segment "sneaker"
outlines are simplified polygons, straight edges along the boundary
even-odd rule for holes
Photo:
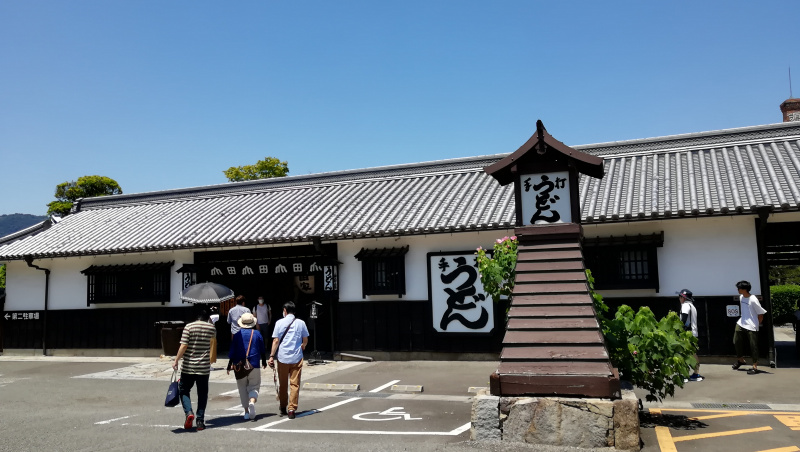
[[[196,422],[196,427],[198,431],[201,431],[205,429],[206,428],[204,423],[203,419],[197,419]]]
[[[250,402],[248,406],[248,412],[250,420],[255,421],[256,419],[256,415],[255,406],[253,402]]]
[[[246,409],[244,413],[243,418],[245,420],[249,420],[250,418],[249,409]]]
[[[192,428],[193,422],[195,418],[194,414],[192,413],[188,413],[190,414],[186,415],[184,426],[184,429],[188,429]]]
[[[696,373],[695,373],[691,375],[688,380],[691,381],[703,381],[704,379],[704,377]]]
[[[289,410],[288,413],[288,418],[291,419],[295,419],[295,411],[293,410]]]
[[[748,375],[754,375],[760,372],[756,369],[752,368],[753,369],[749,369],[747,372]]]
[[[737,361],[732,365],[732,369],[734,370],[738,370],[743,364],[746,364],[743,362]]]

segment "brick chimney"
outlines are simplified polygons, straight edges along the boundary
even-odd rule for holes
[[[784,101],[780,106],[781,111],[783,115],[783,122],[800,122],[800,98],[791,98]]]

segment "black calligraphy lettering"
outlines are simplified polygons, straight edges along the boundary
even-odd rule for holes
[[[447,303],[448,307],[443,316],[440,322],[440,329],[446,331],[449,324],[454,321],[458,321],[466,327],[472,329],[481,329],[488,323],[489,315],[485,308],[481,306],[481,313],[479,318],[474,321],[470,321],[459,312],[454,313],[454,311],[465,311],[477,309],[477,302],[485,300],[485,294],[476,294],[477,291],[474,285],[477,280],[478,276],[477,270],[472,266],[468,265],[465,257],[458,257],[452,260],[458,265],[451,273],[440,275],[441,281],[445,284],[450,284],[463,274],[467,274],[467,279],[454,290],[448,287],[444,289],[448,296]],[[474,300],[470,302],[465,302],[467,297],[471,297]]]
[[[540,220],[550,223],[554,223],[560,221],[560,213],[555,210],[551,210],[551,203],[555,203],[559,198],[556,194],[551,199],[550,194],[557,185],[550,181],[548,175],[541,175],[541,182],[532,187],[538,193],[536,196],[536,211],[531,218],[531,223],[534,224]],[[556,182],[564,183],[565,179],[556,178]],[[552,214],[548,216],[542,214],[549,211]]]

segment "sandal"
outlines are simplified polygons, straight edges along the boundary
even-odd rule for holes
[[[737,370],[745,363],[738,361],[732,365],[732,369],[735,370]]]

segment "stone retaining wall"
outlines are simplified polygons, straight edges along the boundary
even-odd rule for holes
[[[473,402],[472,416],[471,439],[476,441],[495,440],[587,448],[603,448],[612,447],[618,450],[640,450],[638,407],[638,399],[632,391],[624,390],[620,400],[547,397],[494,397],[485,390],[477,394]]]

